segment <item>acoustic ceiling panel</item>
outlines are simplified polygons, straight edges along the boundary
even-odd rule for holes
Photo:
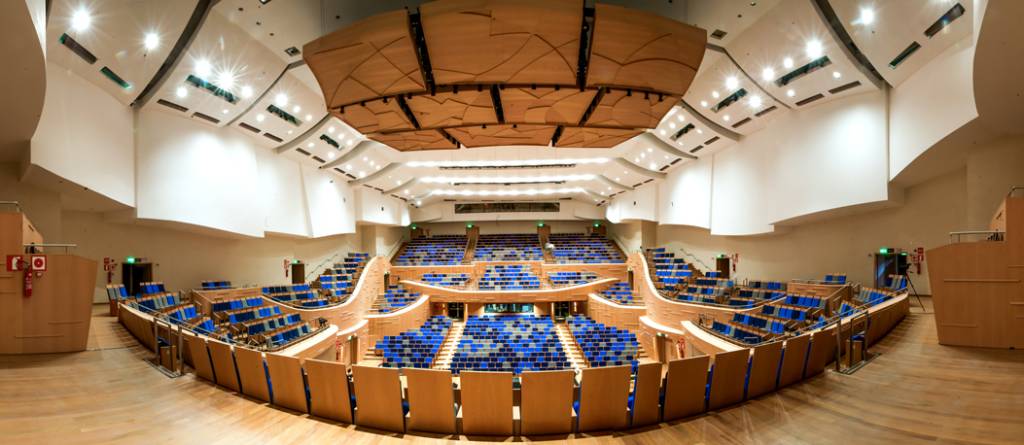
[[[606,128],[578,127],[565,127],[556,145],[558,147],[608,148],[613,147],[642,133],[642,130],[630,129]]]
[[[545,146],[549,144],[555,132],[555,126],[535,125],[525,125],[508,124],[504,125],[494,125],[451,128],[447,129],[449,134],[465,146],[470,148],[477,147],[521,145],[536,145]]]
[[[704,30],[653,14],[633,9],[599,3],[596,7],[593,42],[587,74],[587,86],[608,86],[628,88],[641,88],[680,96],[685,93],[701,62],[706,44],[706,34]]]
[[[401,151],[435,150],[446,149],[454,149],[458,148],[455,144],[446,138],[440,131],[434,130],[416,130],[391,133],[377,133],[368,135],[369,138]]]
[[[348,27],[322,37],[305,45],[303,49],[304,59],[317,78],[325,97],[326,106],[330,109],[379,97],[403,93],[424,91],[424,83],[413,43],[409,33],[408,15],[404,9],[364,19]]]
[[[414,129],[413,125],[407,118],[396,100],[390,99],[386,101],[382,99],[376,99],[344,107],[333,114],[363,134],[382,132],[388,132]]]
[[[416,95],[405,100],[421,128],[438,128],[469,125],[492,124],[498,122],[489,88],[474,88],[461,89],[457,91],[440,92],[430,95]]]
[[[470,83],[546,84],[575,85],[583,9],[582,0],[450,0],[427,3],[420,7],[423,29],[435,82],[439,85]]]
[[[587,126],[626,128],[632,129],[639,128],[651,128],[656,127],[663,117],[672,107],[675,102],[672,98],[660,97],[656,94],[649,94],[638,92],[629,92],[619,89],[605,90],[605,92],[585,124]]]
[[[581,91],[574,88],[564,88],[556,89],[552,87],[520,88],[508,87],[500,90],[500,96],[505,121],[511,123],[545,124],[552,125],[575,125],[579,123],[596,93],[595,89]]]

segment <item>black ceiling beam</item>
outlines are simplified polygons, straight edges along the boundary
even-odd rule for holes
[[[582,91],[586,86],[586,79],[589,63],[590,53],[593,35],[593,30],[595,19],[595,8],[584,6],[580,33],[577,72],[577,86]]]
[[[414,12],[409,11],[409,21],[410,33],[419,64],[421,73],[425,83],[425,89],[432,94],[436,94],[436,84],[433,75],[428,49],[425,40],[425,36],[419,11]]]

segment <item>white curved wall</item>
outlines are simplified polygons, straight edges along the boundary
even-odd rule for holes
[[[711,193],[713,162],[713,157],[702,157],[697,160],[685,163],[670,174],[658,189],[658,207],[660,211],[660,220],[661,224],[684,225],[710,229],[711,217]]]

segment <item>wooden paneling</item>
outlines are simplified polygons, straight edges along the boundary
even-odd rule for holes
[[[387,314],[375,315],[367,315],[369,334],[367,341],[370,345],[374,345],[385,336],[395,336],[407,331],[420,328],[430,316],[430,310],[429,297],[423,296],[417,301],[401,310]]]
[[[461,403],[462,433],[468,436],[477,435],[487,435],[510,436],[513,431],[513,420],[512,373],[504,372],[490,372],[462,371],[460,375],[461,389]]]
[[[606,91],[586,123],[586,127],[626,128],[624,129],[651,128],[657,127],[662,118],[672,107],[677,102],[670,97],[660,97],[656,94],[648,94],[636,92],[631,93],[622,89],[612,89]]]
[[[135,309],[125,305],[120,305],[118,312],[118,316],[121,322],[136,339],[146,348],[151,351],[155,351],[155,341],[152,318],[142,313]]]
[[[310,395],[309,412],[315,416],[351,424],[353,414],[346,365],[341,363],[311,359],[303,361],[303,367],[306,372]]]
[[[744,384],[747,372],[750,355],[750,349],[742,349],[735,351],[719,353],[714,355],[714,359],[708,409],[713,410],[728,406],[742,401],[744,394]]]
[[[537,125],[527,124],[521,125],[509,124],[493,125],[451,128],[447,129],[448,133],[467,148],[500,146],[519,145],[547,146],[550,142],[555,130],[554,126]]]
[[[232,351],[231,346],[225,343],[216,340],[208,339],[207,345],[214,371],[217,384],[237,392],[241,391],[237,373],[236,366]]]
[[[492,291],[460,290],[430,285],[413,281],[400,281],[404,286],[411,290],[429,295],[431,304],[452,302],[475,303],[500,303],[507,302],[534,303],[564,301],[586,301],[591,293],[604,288],[613,283],[616,279],[604,279],[577,286],[553,289],[547,289],[516,291]]]
[[[552,84],[575,85],[583,7],[582,0],[449,0],[426,3],[420,7],[424,31],[435,81],[441,85],[460,83],[487,83]]]
[[[747,398],[750,399],[775,390],[782,353],[783,342],[779,341],[758,346],[754,348],[750,371],[750,375],[747,393]]]
[[[603,148],[611,148],[636,136],[642,133],[642,130],[605,128],[582,127],[565,127],[561,136],[556,143],[557,147]]]
[[[258,399],[269,402],[270,398],[269,389],[267,385],[267,376],[264,364],[263,353],[258,351],[240,347],[236,347],[234,351],[242,393]]]
[[[629,420],[628,403],[628,398],[630,390],[630,366],[613,366],[615,367],[585,368],[582,372],[580,394],[579,423],[578,430],[582,432],[613,430],[618,430],[626,428]]]
[[[705,389],[708,383],[708,368],[711,357],[703,355],[698,357],[685,358],[681,360],[674,360],[669,362],[669,371],[666,375],[665,390],[665,421],[686,417],[705,411]]]
[[[356,400],[355,423],[361,426],[396,432],[404,432],[404,415],[402,405],[402,392],[399,371],[393,368],[385,368],[357,365],[352,367],[353,379],[353,384]]]
[[[437,130],[419,130],[415,131],[406,131],[390,133],[374,133],[367,135],[368,138],[387,145],[399,151],[409,151],[430,150],[453,149],[458,148],[453,142],[446,138],[442,133]]]
[[[580,123],[584,113],[596,94],[595,90],[581,90],[574,88],[534,87],[505,87],[500,90],[500,96],[505,122],[512,123],[552,125],[576,125]]]
[[[597,295],[591,294],[589,296],[586,308],[586,315],[599,323],[606,325],[628,330],[632,332],[639,330],[639,318],[645,314],[646,310],[643,306],[626,306],[617,304]]]
[[[408,98],[406,102],[422,129],[488,124],[494,124],[498,122],[489,88],[481,87],[467,87],[454,91],[440,91],[435,94],[416,95]]]
[[[200,336],[190,334],[186,334],[184,338],[186,347],[189,351],[192,358],[191,364],[195,371],[197,377],[213,382],[215,381],[212,364],[207,349],[206,339]]]
[[[319,82],[328,109],[388,95],[424,91],[424,83],[409,31],[408,14],[402,9],[367,18],[306,44],[303,48],[303,57]]]
[[[822,331],[814,332],[811,336],[811,345],[807,360],[804,376],[806,378],[819,374],[824,370],[825,366],[833,361],[836,357],[836,328],[833,327]]]
[[[706,31],[652,13],[601,3],[597,3],[592,49],[587,76],[587,86],[613,86],[642,88],[681,96],[687,91],[704,56],[706,41]]]
[[[659,401],[662,372],[662,363],[641,363],[638,368],[634,392],[634,403],[632,415],[632,427],[638,427],[658,423],[660,414],[660,405]]]
[[[779,383],[779,388],[784,387],[794,383],[802,379],[810,342],[810,334],[806,334],[786,340],[783,355],[782,366],[780,370]]]
[[[266,361],[273,391],[273,403],[278,406],[303,413],[307,412],[307,405],[305,387],[300,359],[271,353],[266,353]]]
[[[574,372],[570,370],[555,371],[527,372],[521,373],[521,434],[525,436],[536,435],[564,434],[572,432],[574,415],[573,411],[574,389]]]
[[[456,430],[454,399],[452,384],[452,376],[450,371],[425,369],[405,368],[403,372],[407,382],[407,396],[409,404],[409,413],[408,430],[413,431],[418,431],[449,434],[454,434]]]
[[[331,112],[336,116],[363,134],[411,130],[415,128],[401,109],[397,100],[393,99],[375,99],[347,106],[338,111]]]

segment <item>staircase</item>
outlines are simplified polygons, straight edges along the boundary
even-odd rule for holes
[[[439,369],[446,370],[450,369],[451,362],[460,342],[465,327],[465,323],[460,321],[455,321],[449,330],[445,340],[440,347],[433,363],[433,369]]]
[[[563,348],[571,367],[576,370],[587,367],[583,352],[577,344],[567,324],[563,323],[555,323],[555,332]]]

